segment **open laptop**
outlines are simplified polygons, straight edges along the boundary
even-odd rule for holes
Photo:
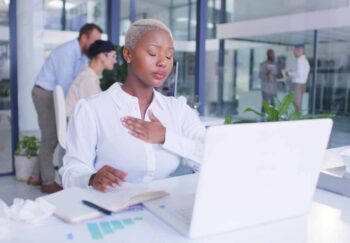
[[[241,124],[214,126],[208,128],[204,155],[199,175],[196,193],[189,195],[172,195],[144,203],[145,207],[172,226],[181,233],[192,238],[232,230],[305,214],[310,208],[320,168],[328,142],[332,126],[332,120],[328,119]]]

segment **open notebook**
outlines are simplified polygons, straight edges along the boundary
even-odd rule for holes
[[[55,215],[65,221],[71,223],[75,223],[90,219],[92,219],[104,215],[96,209],[87,206],[82,203],[83,199],[110,211],[117,212],[127,208],[130,206],[138,204],[149,200],[162,197],[169,194],[165,191],[147,188],[143,186],[135,184],[124,183],[122,187],[111,189],[107,192],[100,192],[92,188],[84,189],[85,188],[72,187],[50,195],[41,197],[50,203],[56,206]]]

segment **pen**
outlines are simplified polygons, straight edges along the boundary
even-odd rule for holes
[[[86,200],[82,200],[82,203],[87,206],[97,210],[98,211],[106,215],[111,215],[113,212],[109,210],[95,204],[91,202]]]

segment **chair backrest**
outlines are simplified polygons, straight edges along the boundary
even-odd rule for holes
[[[56,125],[57,135],[60,146],[64,149],[66,149],[66,140],[67,124],[66,113],[65,102],[64,93],[62,87],[58,84],[54,89],[53,93],[54,103],[55,113]]]

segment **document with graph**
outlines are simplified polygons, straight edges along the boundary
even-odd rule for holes
[[[90,219],[91,219],[104,215],[100,211],[95,208],[90,207],[84,204],[83,201],[87,201],[103,209],[114,212],[118,212],[131,206],[150,200],[162,197],[169,194],[166,191],[150,188],[135,184],[124,183],[123,187],[118,187],[114,189],[111,189],[107,192],[101,192],[92,188],[84,189],[85,188],[72,187],[50,195],[41,197],[50,203],[56,206],[55,215],[59,218],[70,223],[75,223]]]

